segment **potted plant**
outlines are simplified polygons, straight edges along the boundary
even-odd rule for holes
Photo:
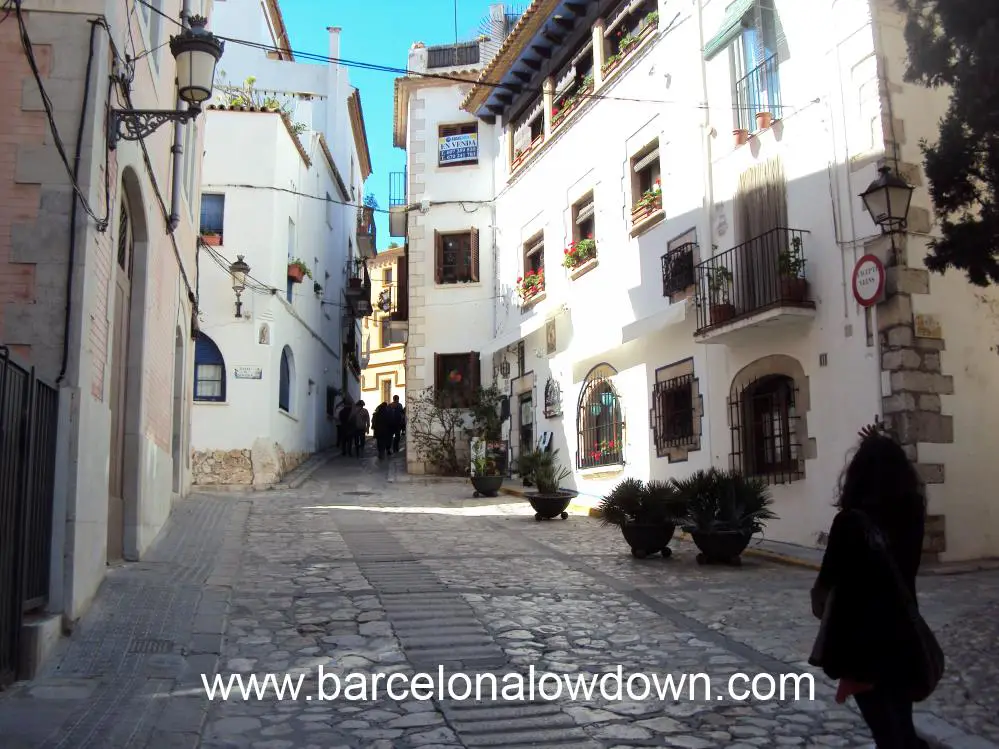
[[[749,130],[744,128],[737,128],[733,130],[733,135],[736,147],[740,146],[748,142],[749,136]]]
[[[662,197],[661,182],[658,178],[653,186],[644,192],[636,203],[632,213],[633,222],[639,220],[662,208]]]
[[[534,471],[543,453],[537,450],[532,450],[521,454],[518,459],[517,470],[522,479],[523,487],[529,487],[533,486]]]
[[[517,290],[522,299],[525,303],[534,298],[544,290],[545,286],[544,269],[542,268],[535,271],[530,271],[523,277],[518,277],[517,282],[518,286]]]
[[[730,301],[729,293],[733,277],[729,269],[720,265],[715,265],[708,270],[708,282],[710,306],[710,318],[711,324],[716,325],[727,321],[735,316],[735,307]]]
[[[565,510],[577,493],[571,490],[560,489],[560,483],[573,474],[558,462],[558,449],[550,452],[539,453],[533,472],[533,479],[539,491],[527,493],[527,497],[535,513],[535,521],[560,517],[564,520],[568,518],[568,514]]]
[[[773,119],[772,117],[772,113],[768,112],[760,112],[756,114],[757,129],[762,130],[768,129],[772,124]]]
[[[565,249],[564,254],[563,266],[570,270],[577,268],[592,259],[596,257],[596,243],[591,235],[585,238],[571,243],[569,247]]]
[[[780,279],[780,286],[781,300],[798,303],[803,302],[807,295],[808,282],[804,275],[804,259],[802,251],[802,241],[800,237],[794,236],[791,241],[791,246],[781,250],[778,256],[778,267]]]
[[[647,31],[650,28],[654,29],[658,28],[659,16],[658,11],[652,11],[643,18],[642,27],[643,32]]]
[[[360,289],[362,285],[362,274],[364,266],[364,260],[360,258],[356,258],[354,261],[354,273],[348,280],[348,284],[349,288]]]
[[[699,471],[685,479],[674,481],[675,487],[687,505],[687,514],[682,526],[691,536],[700,553],[697,558],[698,564],[741,564],[741,556],[753,535],[763,530],[767,521],[777,517],[770,508],[772,501],[765,481],[747,477],[736,471],[722,471],[713,468]]]
[[[315,293],[317,297],[321,295],[323,290],[323,289],[322,285],[317,282],[314,282],[314,293]]]
[[[312,278],[312,274],[306,263],[298,257],[288,262],[288,278],[295,283],[301,283],[305,277]]]
[[[213,246],[222,246],[222,237],[219,233],[209,230],[203,230],[201,234],[202,239],[206,245]]]
[[[497,497],[504,478],[500,472],[496,462],[483,456],[479,456],[473,461],[472,468],[471,481],[475,490],[474,497],[479,498],[480,496],[491,497]]]
[[[643,558],[660,552],[665,559],[673,554],[668,545],[673,537],[677,525],[686,516],[686,507],[682,496],[672,482],[652,481],[645,483],[631,477],[621,482],[601,501],[598,510],[602,524],[619,526],[634,558]]]

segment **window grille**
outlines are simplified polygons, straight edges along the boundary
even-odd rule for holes
[[[578,422],[577,467],[581,469],[620,464],[624,462],[623,450],[625,425],[620,397],[611,379],[618,373],[608,364],[602,364],[593,368],[584,380],[578,404],[577,417]]]
[[[674,294],[682,293],[694,285],[694,253],[697,246],[695,243],[686,243],[662,256],[663,292],[664,297],[668,297]]]
[[[695,443],[694,413],[693,374],[688,374],[655,383],[653,391],[653,433],[658,455],[662,457],[672,448],[687,446]]]
[[[746,384],[734,398],[729,398],[730,420],[732,435],[732,468],[745,474],[766,480],[769,484],[783,484],[804,478],[803,455],[799,438],[801,431],[795,405],[798,388],[790,377],[783,375],[770,375]]]

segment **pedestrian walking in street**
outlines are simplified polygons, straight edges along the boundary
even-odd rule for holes
[[[400,448],[400,438],[405,426],[405,410],[401,403],[398,395],[394,395],[392,404],[389,407],[391,430],[391,443],[389,453],[398,453]]]
[[[901,447],[877,420],[860,431],[861,443],[842,476],[837,514],[831,526],[821,569],[812,592],[813,614],[822,621],[809,663],[821,667],[830,678],[838,680],[837,703],[853,697],[879,749],[926,749],[929,745],[917,736],[913,722],[913,704],[929,697],[943,673],[943,653],[918,611],[915,581],[921,558],[927,502],[920,476]]]
[[[345,398],[338,413],[338,445],[341,450],[343,456],[351,455],[354,439],[353,433],[351,427],[351,418],[353,410],[353,404],[351,398]]]
[[[391,445],[391,441],[393,430],[392,414],[390,412],[389,406],[386,402],[382,402],[375,410],[372,416],[372,428],[376,443],[379,461],[384,459],[389,452]]]
[[[365,401],[359,400],[352,411],[351,420],[351,427],[353,432],[354,442],[354,447],[358,458],[363,457],[363,452],[366,436],[370,428],[371,422],[369,413],[365,407]]]

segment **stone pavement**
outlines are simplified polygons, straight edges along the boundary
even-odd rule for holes
[[[706,568],[695,565],[692,547],[677,541],[673,558],[635,561],[615,528],[605,528],[586,516],[537,524],[525,501],[512,497],[474,500],[466,482],[407,477],[398,458],[385,462],[336,457],[295,487],[245,495],[196,495],[181,505],[149,559],[112,571],[93,608],[41,678],[0,695],[0,749],[345,749],[403,749],[557,747],[604,749],[656,746],[695,749],[769,747],[868,747],[871,739],[854,709],[835,704],[825,678],[816,677],[816,700],[737,701],[723,694],[731,674],[810,672],[803,663],[816,629],[806,594],[815,573],[749,557],[742,568]],[[920,579],[922,606],[949,656],[946,682],[921,709],[920,725],[953,747],[985,749],[999,744],[998,572]],[[508,684],[501,675],[534,671],[569,675],[636,674],[709,674],[712,696],[705,700],[701,681],[694,696],[634,701],[591,697],[500,701],[388,699],[391,674],[437,673],[439,666]],[[201,676],[303,675],[300,697],[206,699]],[[351,685],[350,673],[381,674],[379,694],[319,702],[318,667]]]

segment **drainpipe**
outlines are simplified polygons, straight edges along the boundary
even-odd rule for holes
[[[703,53],[699,53],[702,99],[704,103],[704,119],[702,125],[702,144],[704,164],[704,177],[706,197],[705,215],[707,225],[706,238],[711,246],[710,251],[713,256],[713,231],[712,218],[714,207],[711,113],[709,106],[707,63],[704,59]],[[706,436],[709,447],[709,461],[714,465],[713,454],[716,448],[712,439],[712,420],[711,398],[707,402],[707,413],[702,413],[702,423],[706,423]],[[703,0],[696,0],[697,26],[700,50],[704,50]],[[708,384],[707,389],[711,388],[710,366],[711,346],[706,346],[704,358],[705,379]],[[706,259],[702,251],[701,261]]]
[[[177,122],[174,126],[174,143],[171,149],[173,156],[173,182],[172,187],[171,210],[168,226],[168,232],[173,233],[177,228],[180,221],[180,208],[182,181],[183,155],[183,130],[184,124]],[[183,0],[180,20],[182,30],[189,27],[188,20],[190,13],[190,0]],[[178,96],[176,107],[179,110],[187,108],[184,101]]]

